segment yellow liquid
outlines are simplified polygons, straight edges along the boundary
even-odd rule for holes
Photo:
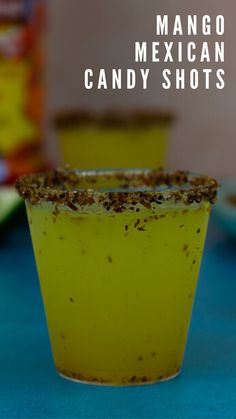
[[[125,130],[119,129],[99,129],[92,128],[80,128],[62,129],[58,130],[59,143],[61,149],[62,163],[68,164],[73,168],[87,169],[102,168],[125,168],[129,167],[150,168],[154,168],[163,167],[166,162],[166,155],[168,128],[164,127],[159,127],[147,129],[129,129]]]
[[[145,383],[164,380],[178,374],[182,363],[199,269],[210,210],[210,204],[205,203],[197,206],[165,208],[161,205],[153,211],[144,208],[137,212],[127,211],[116,213],[93,209],[86,213],[61,210],[55,217],[52,204],[30,206],[28,202],[28,215],[40,279],[51,341],[56,367],[61,374],[78,380],[98,383],[119,385]]]

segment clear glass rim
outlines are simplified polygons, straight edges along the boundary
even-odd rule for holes
[[[142,169],[112,170],[70,170],[58,169],[50,172],[30,174],[19,178],[16,183],[16,188],[21,197],[33,204],[38,204],[44,202],[49,202],[59,205],[67,206],[73,210],[76,210],[81,207],[90,206],[94,204],[101,204],[107,209],[114,209],[118,211],[126,206],[134,206],[140,204],[147,208],[151,208],[152,204],[160,205],[168,201],[190,205],[206,201],[212,204],[216,201],[218,186],[217,180],[209,176],[197,175],[182,171],[168,172],[160,169],[156,170]],[[98,180],[118,182],[119,187],[102,189],[95,186]],[[83,181],[89,182],[85,187],[79,187],[79,183]],[[162,185],[166,186],[166,190],[157,190],[156,188]]]

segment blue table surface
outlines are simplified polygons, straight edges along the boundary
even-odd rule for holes
[[[156,385],[124,388],[100,387],[72,383],[59,377],[54,370],[34,259],[27,227],[23,222],[19,226],[0,235],[0,419],[29,418],[35,419],[46,418],[118,418],[122,419],[135,418],[187,418],[236,418],[236,244],[228,241],[211,226],[209,232],[202,267],[182,374],[174,380]]]

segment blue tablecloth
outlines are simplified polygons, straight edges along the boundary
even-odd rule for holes
[[[176,379],[162,384],[129,388],[109,388],[75,384],[59,377],[55,372],[51,355],[45,320],[31,244],[27,228],[23,222],[18,227],[1,234],[0,241],[0,419],[29,418],[33,419],[48,418],[63,419],[78,418],[146,418],[218,418],[231,419],[236,418],[236,246],[230,243],[223,237],[210,228],[199,284],[182,375]]]

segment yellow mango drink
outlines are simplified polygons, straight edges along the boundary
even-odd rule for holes
[[[16,186],[21,196],[25,198],[31,232],[56,368],[61,375],[82,382],[115,385],[129,385],[151,383],[175,377],[181,369],[201,259],[211,206],[215,202],[217,191],[217,182],[210,177],[193,175],[182,172],[167,173],[160,171],[58,171],[48,173],[31,175],[19,179]]]
[[[58,114],[55,120],[56,131],[59,144],[62,165],[68,164],[71,168],[89,169],[108,168],[147,167],[151,168],[164,167],[166,162],[167,145],[167,141],[171,123],[173,118],[170,113],[157,111],[153,112],[146,111],[121,113],[108,113],[93,115],[86,111],[70,112]]]

